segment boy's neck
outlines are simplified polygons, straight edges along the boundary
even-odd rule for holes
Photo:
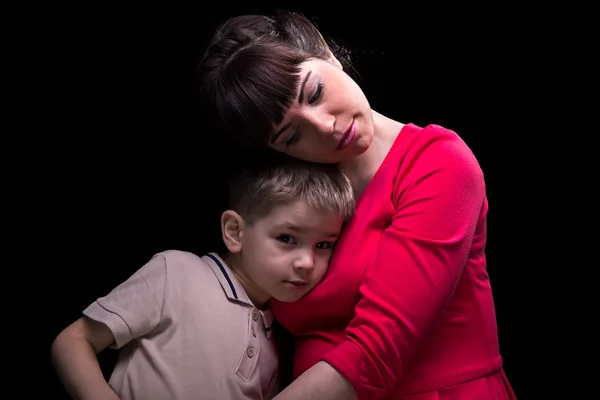
[[[244,268],[242,260],[239,254],[235,253],[227,253],[224,260],[229,268],[231,269],[239,283],[240,283],[247,295],[256,308],[261,309],[265,309],[270,296],[258,287],[251,278],[249,278],[245,272],[247,268]]]

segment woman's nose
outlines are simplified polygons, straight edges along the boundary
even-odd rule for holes
[[[314,108],[307,113],[306,117],[309,123],[316,133],[327,136],[332,134],[334,132],[335,122],[335,117],[322,109]]]

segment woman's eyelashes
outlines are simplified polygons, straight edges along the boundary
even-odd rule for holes
[[[309,100],[308,104],[312,104],[319,100],[321,98],[323,90],[324,85],[320,82],[317,85],[317,87],[314,94],[313,94]]]
[[[299,128],[296,128],[293,133],[289,136],[285,143],[286,146],[288,147],[299,141],[300,135]]]
[[[309,100],[307,104],[314,104],[322,97],[324,85],[319,82],[314,93]],[[288,138],[284,144],[288,147],[298,142],[300,135],[298,126],[294,131]]]

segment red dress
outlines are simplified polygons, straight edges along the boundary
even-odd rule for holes
[[[351,382],[360,400],[394,399],[429,400],[461,400],[516,399],[502,368],[494,305],[485,258],[487,200],[483,173],[472,152],[457,134],[440,126],[432,125],[422,128],[409,124],[403,127],[389,153],[357,203],[356,216],[346,227],[334,253],[324,281],[299,301],[294,303],[271,302],[275,316],[294,336],[296,351],[294,359],[294,379],[321,360],[328,362]]]

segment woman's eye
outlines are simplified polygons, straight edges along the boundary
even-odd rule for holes
[[[314,102],[318,101],[322,94],[323,88],[323,84],[318,82],[317,89],[314,94],[309,100],[309,104],[313,104]]]

